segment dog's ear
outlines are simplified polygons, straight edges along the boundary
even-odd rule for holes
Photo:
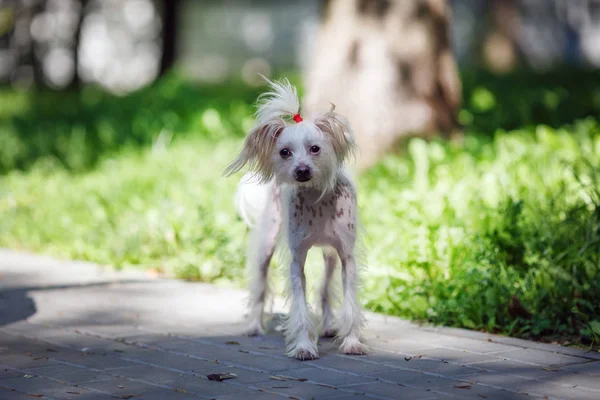
[[[332,107],[330,111],[315,118],[314,123],[317,127],[321,131],[330,138],[339,163],[343,162],[349,157],[354,155],[356,147],[353,131],[348,120],[340,114],[334,112],[336,106],[332,104]]]
[[[225,175],[229,176],[239,171],[247,164],[251,171],[258,175],[262,181],[269,181],[273,176],[274,172],[271,163],[271,154],[277,139],[285,127],[285,122],[281,119],[276,119],[260,125],[253,129],[248,135],[245,140],[241,151],[236,158],[225,170]]]

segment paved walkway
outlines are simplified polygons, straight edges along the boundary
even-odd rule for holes
[[[421,328],[400,319],[370,315],[366,338],[373,349],[369,356],[351,357],[340,354],[330,340],[320,342],[321,359],[303,363],[283,356],[284,339],[276,331],[264,337],[252,338],[240,336],[244,292],[218,288],[214,286],[153,278],[138,271],[116,272],[87,264],[59,262],[48,258],[0,250],[0,399],[117,399],[171,400],[176,399],[359,399],[438,399],[459,398],[482,399],[600,399],[600,354],[453,329]],[[209,380],[207,375],[231,373],[237,377],[220,382]]]

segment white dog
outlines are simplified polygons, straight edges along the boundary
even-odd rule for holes
[[[226,174],[231,175],[248,165],[251,171],[242,180],[238,189],[237,200],[238,211],[249,225],[255,225],[248,256],[250,273],[249,334],[263,334],[262,319],[267,289],[267,271],[282,227],[291,254],[290,277],[290,290],[291,310],[285,324],[285,332],[288,356],[303,360],[318,359],[317,339],[318,333],[306,301],[306,286],[304,266],[308,250],[314,246],[324,247],[325,277],[320,296],[322,311],[322,333],[327,336],[335,336],[341,339],[341,350],[347,354],[365,354],[365,347],[359,339],[364,320],[357,296],[358,273],[355,252],[357,221],[357,203],[354,185],[344,169],[345,160],[353,154],[355,147],[354,136],[347,120],[332,110],[310,120],[303,120],[299,113],[299,102],[296,90],[287,80],[278,83],[267,80],[273,90],[260,96],[257,115],[258,124],[249,134],[238,157],[227,167]],[[339,314],[334,318],[331,311],[330,296],[330,282],[337,264],[338,254],[342,264],[343,300]]]

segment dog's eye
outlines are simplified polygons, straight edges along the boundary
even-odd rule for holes
[[[314,154],[315,154],[319,153],[320,149],[320,147],[315,145],[313,145],[312,147],[311,145],[310,152]]]
[[[291,154],[290,150],[288,148],[284,148],[280,150],[280,153],[279,153],[282,158],[288,158]]]

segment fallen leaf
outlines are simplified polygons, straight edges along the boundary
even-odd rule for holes
[[[58,352],[57,350],[50,348],[48,348],[47,347],[46,352]]]
[[[488,338],[487,342],[488,341],[489,342],[493,342],[491,338]]]
[[[182,393],[189,393],[184,389],[177,388],[173,389],[174,391]]]
[[[29,396],[39,398],[43,397],[43,395],[41,394],[28,394]]]
[[[34,360],[48,360],[48,357],[47,356],[44,356],[40,357],[34,358]]]
[[[325,384],[318,384],[316,385],[328,388],[332,388],[335,389],[335,386],[333,386]]]
[[[129,394],[127,395],[123,395],[119,397],[122,399],[129,399],[137,397],[141,396],[140,395],[134,394]]]
[[[231,345],[240,345],[240,343],[236,341],[227,341],[226,344]]]
[[[271,379],[273,379],[281,381],[288,381],[290,380],[295,381],[304,382],[308,380],[307,378],[298,378],[283,376],[270,376]]]
[[[31,357],[33,356],[33,354],[29,352],[25,352],[24,355]]]
[[[471,389],[472,387],[472,385],[468,384],[459,384],[461,385],[457,385],[453,386],[456,388],[465,389]]]
[[[232,373],[214,373],[216,374],[211,374],[207,375],[208,380],[218,381],[222,381],[228,379],[233,379],[237,378],[237,375]]]

